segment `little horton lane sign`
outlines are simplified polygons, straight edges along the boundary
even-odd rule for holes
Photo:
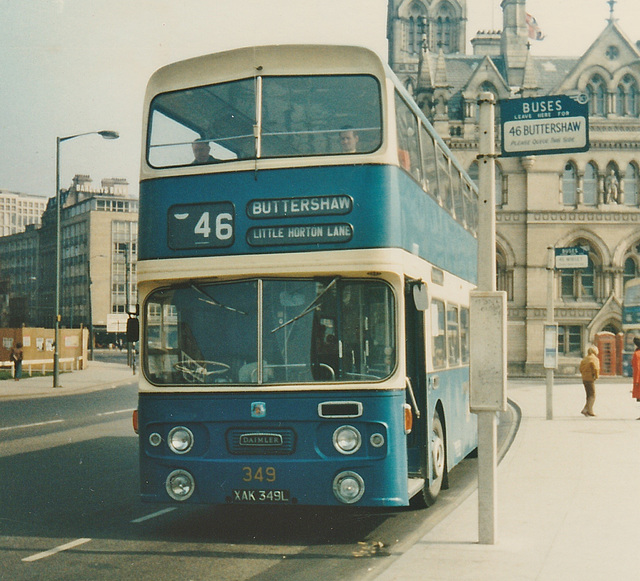
[[[500,104],[502,131],[502,156],[524,156],[589,151],[589,137],[587,96],[583,95],[572,97],[565,95],[503,100]]]

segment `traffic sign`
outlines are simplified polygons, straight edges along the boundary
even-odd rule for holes
[[[128,314],[124,313],[113,313],[111,314],[107,314],[107,332],[112,333],[122,333],[126,332]]]
[[[564,95],[502,100],[500,104],[502,131],[502,156],[514,156],[541,155],[572,152],[583,152],[589,150],[589,131],[587,98],[585,94],[574,97]]]
[[[576,247],[569,247],[555,248],[555,268],[560,269],[588,268],[588,249],[583,247],[578,246]]]
[[[544,359],[543,364],[545,369],[557,369],[558,365],[558,324],[551,323],[551,324],[544,324]]]

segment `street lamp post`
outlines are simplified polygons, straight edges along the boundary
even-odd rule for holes
[[[96,134],[106,139],[117,139],[120,135],[115,131],[110,131],[106,130],[88,132],[62,137],[56,137],[56,255],[55,260],[56,274],[55,297],[55,330],[54,343],[53,366],[53,388],[60,387],[59,376],[59,365],[60,347],[59,343],[60,335],[60,318],[61,270],[61,206],[60,183],[60,143],[83,136]]]

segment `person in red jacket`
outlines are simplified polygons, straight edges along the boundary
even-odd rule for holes
[[[633,341],[636,347],[636,348],[633,354],[631,364],[633,372],[633,384],[632,397],[640,402],[640,338],[635,337]]]

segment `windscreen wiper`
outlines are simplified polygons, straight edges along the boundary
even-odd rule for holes
[[[207,298],[198,297],[198,300],[224,309],[244,315],[247,315],[248,313],[230,306],[224,304],[218,301],[194,283],[190,283],[190,287]]]
[[[299,314],[291,319],[271,330],[271,334],[279,330],[312,312],[320,308],[316,303],[321,299],[334,284],[338,281],[340,277],[335,277],[319,295],[317,295],[315,299]]]

